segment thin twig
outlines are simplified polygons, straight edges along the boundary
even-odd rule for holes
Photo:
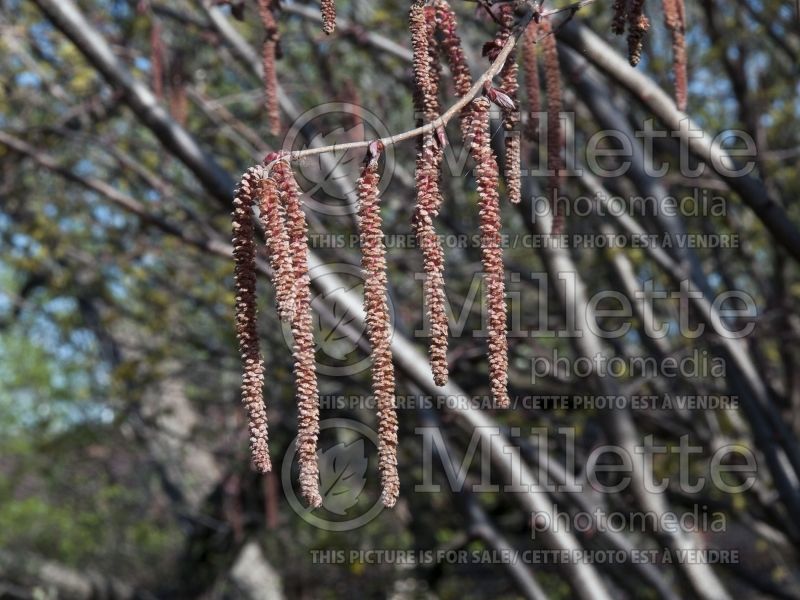
[[[580,9],[596,0],[581,0],[565,7],[538,12],[529,12],[516,27],[515,34],[509,38],[492,64],[474,83],[470,90],[441,115],[420,127],[376,140],[387,146],[391,145],[426,134],[444,126],[477,96],[482,92],[486,83],[491,81],[500,71],[530,22],[534,19],[546,18],[561,12],[570,11],[569,19]],[[361,148],[367,148],[374,140],[363,141],[305,149],[282,154],[279,160],[295,161],[308,157],[330,152],[343,151]]]
[[[420,127],[400,133],[382,138],[378,140],[386,146],[391,145],[426,134],[444,126],[480,93],[483,91],[484,84],[492,79],[502,68],[506,60],[516,45],[516,36],[512,36],[507,41],[497,58],[483,75],[477,79],[467,94],[463,96],[446,111],[442,115]],[[306,157],[317,155],[329,152],[334,152],[360,148],[367,148],[374,140],[363,141],[313,148],[286,153],[281,156],[282,160],[296,161]]]

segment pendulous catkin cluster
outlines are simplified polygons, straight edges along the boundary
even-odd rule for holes
[[[439,215],[442,202],[439,182],[443,152],[443,130],[440,138],[432,132],[421,137],[418,143],[415,176],[417,191],[417,200],[412,224],[423,254],[423,266],[425,274],[424,290],[425,302],[431,329],[429,352],[434,383],[439,386],[445,385],[448,378],[447,350],[448,344],[448,326],[444,280],[444,252],[432,221]],[[415,110],[421,114],[423,122],[437,118],[440,108],[438,98],[439,71],[438,48],[435,38],[435,9],[415,2],[410,9],[409,20],[412,42],[415,91],[414,96]]]
[[[275,284],[278,315],[291,324],[298,410],[297,452],[299,460],[301,493],[312,508],[321,506],[317,445],[319,434],[319,410],[308,259],[308,227],[289,160],[304,154],[270,153],[261,165],[246,170],[237,188],[233,209],[233,251],[235,262],[236,331],[242,363],[242,401],[248,413],[252,465],[260,472],[270,471],[266,407],[263,396],[264,368],[258,341],[256,289],[256,254],[253,207],[258,204],[258,217],[266,235],[266,249]],[[484,97],[475,98],[460,111],[462,133],[475,163],[488,326],[488,360],[492,394],[496,407],[508,407],[508,349],[498,164],[491,146],[490,101],[502,108],[506,147],[504,171],[511,202],[520,201],[520,177],[517,99],[519,67],[513,59],[505,62],[499,73],[500,88],[484,83]],[[393,506],[399,497],[398,430],[387,286],[387,263],[379,201],[379,160],[384,149],[381,141],[373,141],[357,183],[358,211],[364,278],[364,307],[367,334],[372,350],[372,384],[379,425],[378,446],[383,504]],[[419,137],[415,180],[418,190],[413,226],[422,250],[426,276],[425,295],[432,331],[430,354],[434,381],[441,386],[447,382],[448,328],[444,279],[444,253],[433,224],[442,207],[440,179],[446,137],[442,126]],[[439,117],[440,52],[447,60],[457,96],[462,97],[471,92],[472,80],[458,33],[455,15],[447,0],[414,0],[409,17],[412,42],[416,109],[422,123],[431,123]],[[542,109],[537,53],[538,42],[542,40],[547,117],[548,198],[557,199],[563,165],[561,124],[562,96],[557,44],[550,22],[546,19],[532,22],[524,33],[522,56],[527,97],[533,109]],[[274,63],[279,39],[274,13],[278,0],[259,0],[261,19],[267,33],[263,51],[266,103],[273,132],[280,128]],[[663,0],[666,27],[672,32],[677,104],[684,111],[686,102],[685,10],[683,0]],[[621,34],[627,24],[630,64],[639,63],[643,38],[649,27],[642,0],[614,0],[613,31]],[[514,32],[518,2],[497,2],[489,9],[501,26],[494,39],[484,46],[484,53],[493,61]],[[325,33],[335,30],[335,0],[321,0]],[[155,25],[152,32],[155,86],[160,82],[159,31]],[[559,233],[564,223],[558,202],[551,205],[554,213],[552,232]],[[539,120],[533,115],[526,133],[538,139]],[[235,3],[235,15],[241,16],[242,3]]]
[[[280,116],[278,98],[277,76],[275,63],[278,49],[279,35],[277,24],[274,14],[276,0],[258,0],[260,18],[265,31],[265,37],[262,47],[262,64],[264,84],[265,104],[270,132],[276,136],[280,131]]]
[[[637,66],[640,61],[644,38],[650,26],[649,20],[644,13],[644,8],[645,0],[632,0],[628,14],[628,47],[629,61],[632,66]]]
[[[323,24],[323,29],[324,33],[329,35],[334,32],[336,24],[336,9],[335,0],[321,0],[321,12]]]
[[[475,170],[479,197],[482,260],[485,277],[485,292],[488,316],[488,359],[492,393],[495,404],[501,408],[506,408],[510,405],[507,391],[508,369],[508,347],[506,327],[506,315],[504,270],[501,241],[501,222],[499,196],[497,191],[499,176],[495,157],[491,147],[489,124],[489,115],[490,103],[486,98],[477,98],[473,102],[472,142],[472,155],[476,162]]]
[[[544,35],[542,41],[544,61],[545,86],[547,97],[547,167],[548,171],[547,190],[547,196],[549,200],[553,219],[550,233],[559,234],[563,228],[563,214],[560,204],[557,200],[561,177],[561,172],[564,166],[561,150],[561,143],[562,137],[560,116],[562,109],[562,101],[561,82],[556,39],[549,21],[543,20],[541,24],[541,30]]]
[[[673,60],[673,68],[675,80],[675,93],[676,103],[679,110],[685,111],[687,107],[688,95],[687,58],[685,35],[685,9],[684,0],[663,0],[663,8],[666,27],[670,30],[672,38]]]
[[[382,489],[382,499],[385,506],[390,507],[396,503],[399,493],[399,479],[397,467],[398,422],[396,413],[394,368],[392,363],[390,318],[387,297],[387,267],[378,193],[379,174],[378,169],[383,146],[380,142],[374,142],[370,147],[367,159],[357,183],[358,210],[364,281],[364,310],[366,317],[367,335],[371,346],[372,368],[372,384],[378,415],[378,450]]]
[[[256,470],[267,473],[271,468],[268,449],[267,422],[262,390],[264,377],[257,333],[255,246],[252,207],[258,202],[259,218],[265,231],[267,255],[273,271],[279,315],[290,322],[294,339],[293,348],[298,407],[298,437],[297,446],[301,492],[310,506],[317,507],[322,505],[316,456],[319,421],[318,395],[307,255],[307,224],[300,202],[298,189],[290,166],[278,153],[271,153],[264,159],[265,166],[252,167],[245,172],[236,191],[233,214],[233,239],[235,266],[236,304],[236,326],[243,366],[242,398],[248,413],[252,459]]]
[[[247,410],[250,436],[251,459],[256,470],[263,473],[272,470],[269,453],[266,409],[262,394],[264,375],[257,328],[256,269],[256,252],[252,210],[256,185],[261,173],[261,167],[252,167],[245,172],[235,192],[232,217],[232,237],[235,272],[235,297],[236,331],[242,364],[242,402]]]

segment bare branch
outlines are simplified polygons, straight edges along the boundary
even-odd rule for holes
[[[779,202],[770,196],[763,182],[755,176],[742,174],[736,162],[717,140],[703,130],[685,114],[677,109],[673,100],[651,79],[636,69],[630,68],[625,60],[608,44],[584,25],[573,22],[564,27],[558,36],[584,56],[610,78],[626,89],[673,131],[695,156],[704,161],[739,195],[744,203],[749,206],[771,234],[785,247],[795,260],[800,261],[800,233]]]

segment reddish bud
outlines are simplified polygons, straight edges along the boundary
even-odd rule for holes
[[[435,131],[436,135],[435,138],[437,141],[440,148],[445,148],[448,142],[445,130],[443,126],[438,126]]]
[[[503,109],[510,110],[515,110],[515,103],[506,93],[499,89],[493,87],[488,81],[484,86],[484,94],[494,104]]]
[[[272,163],[280,159],[282,153],[277,151],[273,151],[268,153],[264,158],[262,164],[268,167]]]
[[[493,39],[483,44],[482,49],[482,56],[489,57],[493,54],[497,54],[501,50],[503,45],[502,42],[496,39]]]
[[[369,143],[366,161],[367,166],[371,168],[377,166],[378,161],[385,148],[384,144],[380,140],[376,140]]]

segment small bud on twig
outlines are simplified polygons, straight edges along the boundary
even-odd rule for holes
[[[516,108],[514,102],[506,93],[499,89],[492,86],[491,83],[487,82],[484,87],[484,94],[490,101],[502,109],[513,110]]]

